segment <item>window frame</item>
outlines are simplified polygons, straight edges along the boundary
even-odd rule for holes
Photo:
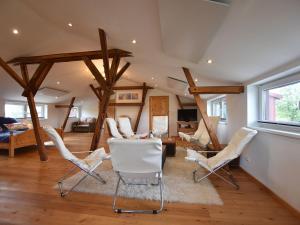
[[[4,106],[4,108],[6,104],[17,105],[22,105],[23,107],[23,117],[19,118],[14,118],[18,120],[25,119],[31,119],[31,116],[27,116],[30,115],[30,111],[28,112],[27,109],[29,109],[28,103],[27,102],[11,101],[7,101]],[[36,106],[42,106],[42,112],[43,116],[38,118],[42,120],[47,119],[48,119],[48,104],[42,103],[36,103]],[[7,118],[7,115],[5,111],[4,113]]]
[[[74,108],[78,108],[77,109],[77,116],[70,116],[71,115],[71,111],[69,116],[68,118],[76,118],[76,119],[80,118],[80,113],[81,111],[80,106],[74,106],[74,107],[73,106],[71,110]]]
[[[226,95],[221,95],[207,101],[207,106],[209,110],[208,111],[210,116],[220,116],[220,122],[223,123],[227,123],[228,120],[227,97]],[[214,103],[215,103],[217,102],[221,103],[221,107],[220,112],[221,115],[213,115],[214,110],[213,107]],[[222,105],[223,99],[225,100],[226,104],[226,119],[222,118],[222,108],[223,110]]]
[[[259,103],[258,110],[258,118],[257,122],[263,125],[270,126],[273,128],[280,130],[285,130],[290,128],[288,127],[295,128],[300,128],[300,122],[276,121],[265,120],[266,110],[266,96],[264,93],[266,90],[278,88],[294,84],[300,82],[300,73],[296,74],[292,75],[272,81],[264,83],[260,85],[258,85],[258,105]]]

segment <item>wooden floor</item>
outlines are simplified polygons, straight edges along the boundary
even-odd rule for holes
[[[241,224],[246,225],[262,225],[275,224],[279,225],[300,224],[300,221],[263,189],[255,183],[242,171],[237,168],[234,173],[241,187],[238,192],[218,179],[212,178],[213,183],[224,202],[223,206],[187,204],[166,204],[164,212],[158,215],[130,215],[113,213],[111,207],[112,197],[74,192],[65,199],[61,198],[53,187],[60,176],[70,168],[69,164],[60,157],[55,148],[48,149],[49,161],[40,163],[37,152],[30,149],[26,151],[17,151],[15,158],[9,159],[6,154],[1,151],[0,160],[0,224],[35,224],[44,225],[53,224],[57,225],[64,224],[107,224],[139,224],[143,225],[170,224],[174,225],[179,224],[190,225],[197,224],[222,225],[220,224],[233,225]],[[65,140],[69,148],[73,151],[87,150],[91,139],[91,134],[67,134]],[[127,204],[133,207],[150,207],[158,204],[154,202],[122,199],[119,204],[123,205]]]

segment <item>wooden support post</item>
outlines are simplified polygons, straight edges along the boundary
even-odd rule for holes
[[[215,150],[221,150],[221,147],[216,134],[210,122],[209,118],[207,114],[206,107],[200,96],[197,94],[193,94],[197,105],[199,109],[203,119],[205,125],[211,140]],[[187,80],[189,84],[190,88],[192,88],[196,86],[192,77],[190,73],[189,69],[183,67],[183,70],[185,74]]]
[[[137,132],[138,127],[141,116],[143,110],[144,104],[145,106],[145,101],[148,90],[148,89],[145,82],[143,84],[142,100],[142,105],[140,106],[136,121],[134,128],[134,132]]]
[[[74,106],[73,103],[74,105],[75,97],[72,97],[70,104],[69,104],[67,113],[64,121],[62,127],[62,131],[64,131],[69,117],[71,111]]]
[[[244,86],[203,86],[201,87],[190,87],[189,90],[190,94],[239,94],[244,92]]]
[[[44,144],[40,130],[41,129],[37,111],[34,99],[34,96],[31,89],[27,89],[26,94],[28,105],[30,110],[31,118],[34,130],[35,137],[40,158],[41,161],[46,161],[48,158],[46,153]],[[23,79],[29,82],[29,83],[26,83],[27,87],[28,87],[30,82],[29,79],[28,73],[27,66],[21,64],[21,71]],[[42,71],[39,72],[42,73]]]
[[[183,109],[183,106],[181,101],[179,95],[176,95],[176,96],[180,109]]]
[[[85,57],[84,60],[85,63],[98,82],[102,91],[103,89],[103,93],[101,96],[101,91],[97,92],[92,86],[90,86],[100,101],[100,105],[99,110],[98,117],[96,123],[95,130],[90,148],[91,151],[97,149],[100,140],[102,129],[107,113],[107,109],[109,105],[110,101],[110,97],[113,92],[113,88],[116,82],[122,75],[126,70],[129,67],[130,63],[128,63],[118,72],[118,68],[120,61],[120,56],[115,51],[115,55],[111,66],[109,69],[109,65],[106,35],[103,29],[99,29],[99,33],[103,62],[105,77],[105,81],[96,67],[88,57]],[[102,99],[100,100],[99,95]]]

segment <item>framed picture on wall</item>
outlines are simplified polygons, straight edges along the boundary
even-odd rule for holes
[[[142,102],[142,90],[120,90],[116,91],[116,103],[138,103]]]

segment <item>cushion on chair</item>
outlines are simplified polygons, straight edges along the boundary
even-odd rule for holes
[[[123,138],[123,137],[119,132],[118,130],[116,121],[112,118],[106,118],[106,121],[108,125],[112,136],[116,138]]]
[[[110,156],[106,154],[106,153],[103,147],[95,150],[85,158],[84,159],[80,159],[72,160],[73,163],[77,165],[81,168],[85,168],[87,170],[92,170],[101,164],[103,160],[111,158],[110,157]]]
[[[190,149],[187,149],[187,157],[184,158],[189,161],[193,161],[198,163],[205,168],[209,170],[210,170],[210,169],[208,165],[208,159],[206,157],[199,153],[194,150]]]
[[[242,152],[245,147],[257,133],[257,132],[258,131],[243,127],[238,131],[236,132],[226,148],[225,148],[216,155],[215,156],[208,159],[208,164],[210,168],[215,168],[227,161],[230,161],[240,156]]]
[[[134,133],[132,129],[130,121],[128,117],[119,117],[118,120],[119,128],[121,133],[123,134],[128,138],[134,136]]]
[[[199,139],[199,141],[200,145],[205,146],[207,146],[208,145],[210,141],[210,137],[204,123],[203,119],[201,119],[202,123],[203,123],[204,129]],[[209,116],[209,119],[211,123],[212,127],[215,131],[217,131],[217,127],[219,122],[220,117],[216,116]]]

